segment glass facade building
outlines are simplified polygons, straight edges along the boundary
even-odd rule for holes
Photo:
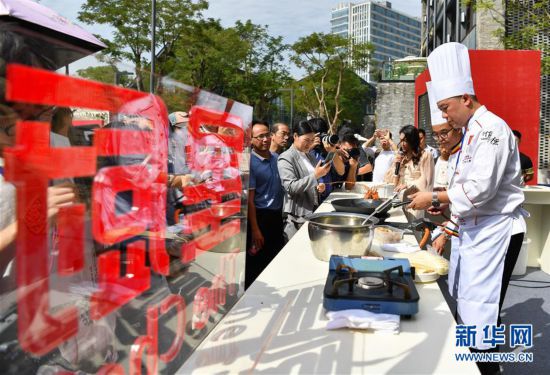
[[[373,59],[378,63],[410,56],[418,56],[420,51],[421,20],[392,9],[390,2],[365,1],[361,3],[342,3],[332,10],[331,19],[331,32],[345,37],[351,37],[355,43],[371,42],[375,48]],[[370,69],[357,72],[364,80],[372,81]]]

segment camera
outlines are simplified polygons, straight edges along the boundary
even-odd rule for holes
[[[360,155],[360,151],[359,148],[353,148],[348,151],[349,157],[354,159],[358,159]]]
[[[324,143],[326,143],[332,146],[336,146],[339,141],[339,138],[337,134],[330,135],[326,133],[321,133],[323,134],[320,134],[321,141]]]

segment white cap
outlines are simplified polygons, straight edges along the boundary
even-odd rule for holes
[[[447,122],[447,120],[443,118],[442,113],[439,109],[437,105],[437,100],[436,100],[432,84],[432,82],[426,82],[427,91],[429,100],[430,111],[431,119],[431,126],[435,126],[443,124]]]
[[[427,58],[428,66],[432,82],[432,86],[435,96],[436,102],[453,97],[465,94],[475,95],[471,73],[469,56],[467,47],[460,43],[452,42],[443,44],[436,48]]]

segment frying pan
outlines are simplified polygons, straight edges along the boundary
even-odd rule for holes
[[[351,198],[345,198],[343,199],[337,199],[332,201],[331,203],[337,212],[346,212],[364,214],[368,215],[372,214],[377,207],[382,204],[386,200],[380,199],[373,199]],[[381,216],[385,216],[391,207],[389,204],[385,209],[375,215],[377,217]]]

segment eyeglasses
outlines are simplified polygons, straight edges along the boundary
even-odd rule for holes
[[[445,129],[447,130],[443,130],[440,132],[432,132],[433,137],[437,139],[447,139],[449,135],[454,129]]]
[[[257,136],[251,138],[262,140],[269,139],[271,138],[271,134],[269,133],[263,133],[265,134],[261,134]]]

